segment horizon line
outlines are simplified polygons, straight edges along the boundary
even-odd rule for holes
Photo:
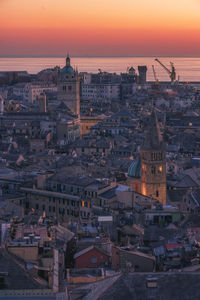
[[[178,58],[200,58],[200,56],[192,55],[112,55],[114,56],[106,55],[102,55],[104,56],[98,55],[70,55],[71,58],[152,58],[156,57],[171,58],[171,57]],[[15,56],[11,55],[8,56],[0,55],[0,59],[5,58],[7,59],[12,58],[64,58],[67,56],[63,55],[23,55],[19,55]]]

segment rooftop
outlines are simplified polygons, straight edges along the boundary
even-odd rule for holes
[[[124,299],[129,300],[141,300],[146,299],[167,300],[171,299],[172,300],[187,300],[191,299],[196,300],[200,299],[200,273],[190,273],[186,272],[182,273],[177,273],[171,272],[169,273],[150,273],[138,274],[134,273],[127,275],[125,275],[116,281],[104,294],[99,297],[100,300],[108,300],[112,299],[119,300]],[[148,279],[153,279],[156,283],[156,287],[152,288],[148,288],[147,285]]]

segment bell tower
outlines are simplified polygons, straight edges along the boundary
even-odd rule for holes
[[[66,60],[66,65],[63,67],[58,75],[58,81],[57,85],[58,89],[58,93],[57,98],[60,102],[64,102],[74,115],[80,117],[80,78],[77,71],[73,69],[70,63],[70,59],[69,55],[67,55]]]
[[[145,195],[153,198],[157,200],[164,205],[166,205],[166,154],[163,140],[161,135],[156,113],[154,109],[150,117],[148,129],[144,143],[141,148],[140,152],[141,166],[141,193]]]

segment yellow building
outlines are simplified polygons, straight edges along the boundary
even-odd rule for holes
[[[84,135],[86,135],[90,133],[90,128],[94,126],[102,121],[104,116],[81,116],[81,138]]]

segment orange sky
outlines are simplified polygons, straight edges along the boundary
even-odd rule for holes
[[[200,56],[200,0],[75,0],[71,1],[67,0],[0,0],[0,56],[37,56],[42,55],[46,56],[59,55],[65,55],[67,50],[73,55],[105,56],[132,55],[151,55],[155,56],[168,55],[189,55]]]

